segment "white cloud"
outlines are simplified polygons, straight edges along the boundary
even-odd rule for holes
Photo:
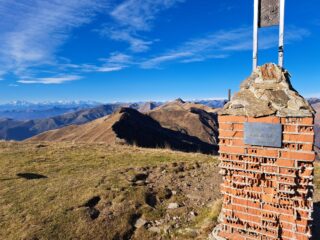
[[[166,62],[181,59],[185,59],[183,58],[189,57],[193,55],[191,52],[176,52],[171,54],[163,55],[158,57],[152,58],[142,63],[141,66],[143,68],[151,68],[159,66],[162,63]]]
[[[132,60],[132,56],[123,53],[117,52],[112,52],[108,58],[103,58],[97,59],[102,63],[98,64],[73,64],[71,63],[66,59],[63,60],[67,62],[63,64],[59,64],[59,67],[64,71],[68,71],[69,69],[74,72],[80,73],[87,72],[110,72],[119,71],[133,64]]]
[[[0,43],[3,46],[0,50],[0,62],[6,71],[12,71],[21,72],[29,67],[51,63],[54,61],[56,52],[61,45],[67,40],[70,33],[73,29],[91,21],[94,15],[102,6],[102,2],[97,0],[18,0],[14,1],[8,0],[0,1],[0,13],[1,17],[0,32]]]
[[[201,38],[197,38],[183,43],[179,46],[165,53],[147,60],[141,63],[141,68],[158,68],[162,63],[176,61],[183,63],[197,62],[204,61],[208,59],[219,58],[225,58],[229,56],[234,52],[252,50],[252,28],[246,27],[229,30],[224,30],[209,34]],[[277,46],[278,36],[277,28],[269,28],[267,29],[263,29],[259,42],[259,49],[269,49]],[[306,29],[290,26],[286,32],[286,45],[301,40],[310,34]]]
[[[95,70],[98,72],[110,72],[119,71],[123,69],[125,67],[119,66],[113,66],[115,67],[107,66],[101,66],[103,67],[99,67]]]
[[[130,46],[129,49],[134,52],[144,52],[148,50],[149,50],[150,46],[153,42],[152,41],[148,41],[143,39],[135,33],[133,32],[129,29],[105,29],[105,33],[109,33],[107,35],[112,39],[117,41],[121,41],[129,43]]]
[[[178,3],[184,2],[186,0],[125,0],[124,2],[115,7],[115,8],[110,14],[114,20],[116,24],[112,28],[108,27],[102,30],[102,34],[109,37],[114,40],[127,42],[130,46],[130,50],[134,52],[144,52],[150,49],[150,45],[154,42],[151,40],[147,40],[139,35],[138,32],[142,32],[151,31],[153,22],[159,12],[165,10],[174,6]]]
[[[102,60],[106,60],[111,63],[130,63],[132,59],[133,58],[129,55],[117,52],[113,52],[115,53],[111,53],[109,58],[107,59],[100,59]]]
[[[157,13],[161,11],[169,8],[180,2],[184,2],[184,0],[127,0],[120,4],[111,12],[111,16],[118,21],[121,25],[132,28],[136,30],[141,30],[143,31],[150,30],[151,25]]]
[[[62,76],[54,77],[42,78],[28,79],[24,79],[18,80],[19,83],[28,84],[61,84],[65,82],[75,81],[80,79],[83,77],[79,76],[71,75],[69,76]]]

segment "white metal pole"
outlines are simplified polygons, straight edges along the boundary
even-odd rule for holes
[[[284,63],[284,27],[285,9],[285,0],[280,0],[280,15],[279,38],[279,44],[278,57],[279,55],[278,63],[280,67],[283,67]]]
[[[254,0],[254,19],[253,26],[254,24],[253,35],[253,70],[255,70],[257,66],[258,58],[258,23],[259,5],[259,1],[261,0]]]

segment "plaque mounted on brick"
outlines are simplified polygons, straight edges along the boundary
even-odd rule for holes
[[[253,123],[247,122],[245,123],[244,124],[244,143],[250,145],[258,146],[271,147],[276,147],[278,148],[282,146],[282,126],[281,124],[259,123]]]

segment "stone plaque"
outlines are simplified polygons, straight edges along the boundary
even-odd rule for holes
[[[250,123],[246,122],[244,125],[244,140],[245,144],[253,145],[257,146],[274,147],[282,147],[282,125],[280,124],[258,123]]]
[[[280,0],[260,0],[259,9],[259,27],[266,27],[270,26],[279,25],[280,15]]]

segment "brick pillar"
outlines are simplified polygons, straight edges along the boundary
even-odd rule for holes
[[[255,239],[274,240],[278,239],[289,240],[307,240],[311,238],[313,182],[315,153],[313,148],[314,140],[314,111],[307,102],[292,89],[287,72],[273,64],[267,64],[257,68],[251,76],[241,85],[241,89],[225,107],[218,118],[219,124],[220,167],[223,178],[221,189],[223,196],[223,206],[221,216],[221,223],[213,232],[214,239],[247,240]],[[273,142],[267,143],[274,137],[272,132],[258,132],[250,133],[246,127],[247,123],[255,123],[258,127],[262,125],[270,127],[281,125],[280,132],[281,141],[279,146],[272,146]],[[272,147],[262,145],[254,139],[248,144],[248,134],[258,137],[269,136],[265,144]]]

